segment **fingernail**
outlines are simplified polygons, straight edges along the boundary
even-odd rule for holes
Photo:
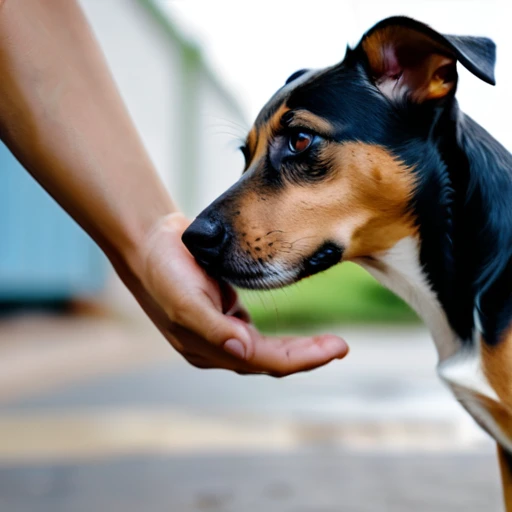
[[[245,359],[245,348],[243,344],[239,340],[235,339],[228,339],[224,344],[224,349],[229,353],[241,359]]]

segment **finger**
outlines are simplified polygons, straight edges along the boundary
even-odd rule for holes
[[[195,366],[203,368],[211,368],[237,370],[249,370],[243,360],[228,353],[220,346],[215,345],[202,338],[195,333],[178,325],[174,325],[168,329],[167,339],[179,340],[179,348],[177,343],[171,343],[187,361]]]
[[[208,357],[204,357],[200,355],[193,354],[186,352],[181,354],[187,362],[197,368],[202,369],[226,369],[233,370],[232,364],[226,363],[221,362]]]
[[[219,290],[221,295],[222,303],[222,311],[227,314],[238,302],[238,296],[234,288],[225,281],[219,281]]]
[[[324,365],[333,360],[345,357],[350,349],[344,340],[336,336],[326,335],[298,338],[267,338],[257,334],[258,338],[254,343],[254,352],[252,357],[248,362],[251,366],[278,376],[283,376],[302,371],[310,370]]]
[[[208,293],[194,293],[182,300],[179,310],[174,311],[175,322],[182,327],[193,332],[199,337],[218,347],[222,347],[228,340],[237,340],[242,348],[242,357],[244,358],[252,353],[252,345],[251,334],[247,327],[247,321],[248,315],[239,304],[235,304],[226,316],[222,311],[218,309]]]
[[[247,323],[250,323],[250,316],[247,310],[243,306],[235,289],[228,283],[221,281],[219,284],[219,288],[222,298],[222,310],[225,315],[235,317],[240,319]]]
[[[193,333],[178,327],[174,331],[175,335],[179,337],[186,349],[180,351],[182,356],[193,366],[204,369],[225,369],[234,371],[242,375],[255,374],[266,374],[277,377],[281,377],[295,373],[311,370],[346,355],[348,348],[344,342],[338,338],[330,335],[298,338],[267,338],[260,336],[256,346],[256,353],[250,362],[239,357],[235,357],[223,350],[219,347],[205,341]],[[343,348],[338,351],[338,344]],[[334,347],[329,346],[334,342]]]
[[[328,335],[304,338],[289,338],[285,340],[280,338],[263,338],[256,346],[256,353],[250,362],[240,362],[242,366],[238,365],[233,369],[241,375],[264,374],[276,377],[283,377],[295,373],[309,371],[324,365],[335,359],[344,358],[348,352],[348,347],[344,341],[337,337]]]
[[[226,312],[227,315],[238,319],[243,321],[243,322],[248,324],[251,323],[251,318],[249,313],[245,308],[240,305],[237,306],[239,307],[236,307],[231,310],[227,313]]]
[[[200,312],[198,324],[197,313],[182,325],[193,331],[216,347],[221,347],[231,356],[240,360],[238,364],[232,360],[227,361],[222,357],[222,366],[228,365],[233,369],[243,363],[241,370],[251,372],[266,372],[276,376],[283,376],[298,372],[310,370],[324,365],[333,360],[344,357],[348,352],[348,347],[345,341],[338,337],[331,335],[297,338],[270,338],[262,336],[253,326],[237,318],[226,316],[210,306],[204,305],[198,300],[200,307],[194,313]],[[220,364],[220,354],[202,347],[202,355],[206,356],[205,350],[212,357],[216,358],[216,364]]]

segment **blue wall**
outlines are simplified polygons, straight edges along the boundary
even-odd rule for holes
[[[24,169],[1,142],[0,145],[0,300],[55,300],[90,295],[101,290],[105,282],[108,266],[106,259],[96,245],[85,233],[54,201]]]

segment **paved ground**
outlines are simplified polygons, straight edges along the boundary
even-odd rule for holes
[[[344,328],[343,333],[352,346],[351,356],[321,370],[281,380],[259,377],[244,378],[221,371],[200,371],[186,365],[168,349],[157,334],[146,325],[132,325],[104,319],[60,319],[42,317],[17,319],[0,325],[0,512],[80,512],[93,510],[115,512],[257,512],[302,512],[431,511],[498,512],[501,502],[493,444],[479,431],[436,379],[434,349],[424,329]]]
[[[19,512],[234,512],[417,512],[498,512],[501,507],[494,460],[488,455],[369,455],[325,452],[313,453],[223,456],[143,457],[115,459],[89,464],[55,464],[32,467],[0,469],[0,510]]]
[[[154,361],[177,360],[176,354],[170,350],[160,335],[149,322],[141,321],[138,314],[136,323],[110,318],[104,315],[95,317],[40,314],[17,314],[10,317],[0,316],[0,403],[12,402],[26,396],[36,395],[86,379],[92,380],[99,375],[123,371],[131,367]]]

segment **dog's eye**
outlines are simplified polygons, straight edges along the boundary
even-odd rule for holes
[[[289,136],[289,140],[288,145],[291,152],[297,154],[307,150],[310,146],[313,140],[313,135],[307,132],[297,131],[299,132],[294,132]]]

